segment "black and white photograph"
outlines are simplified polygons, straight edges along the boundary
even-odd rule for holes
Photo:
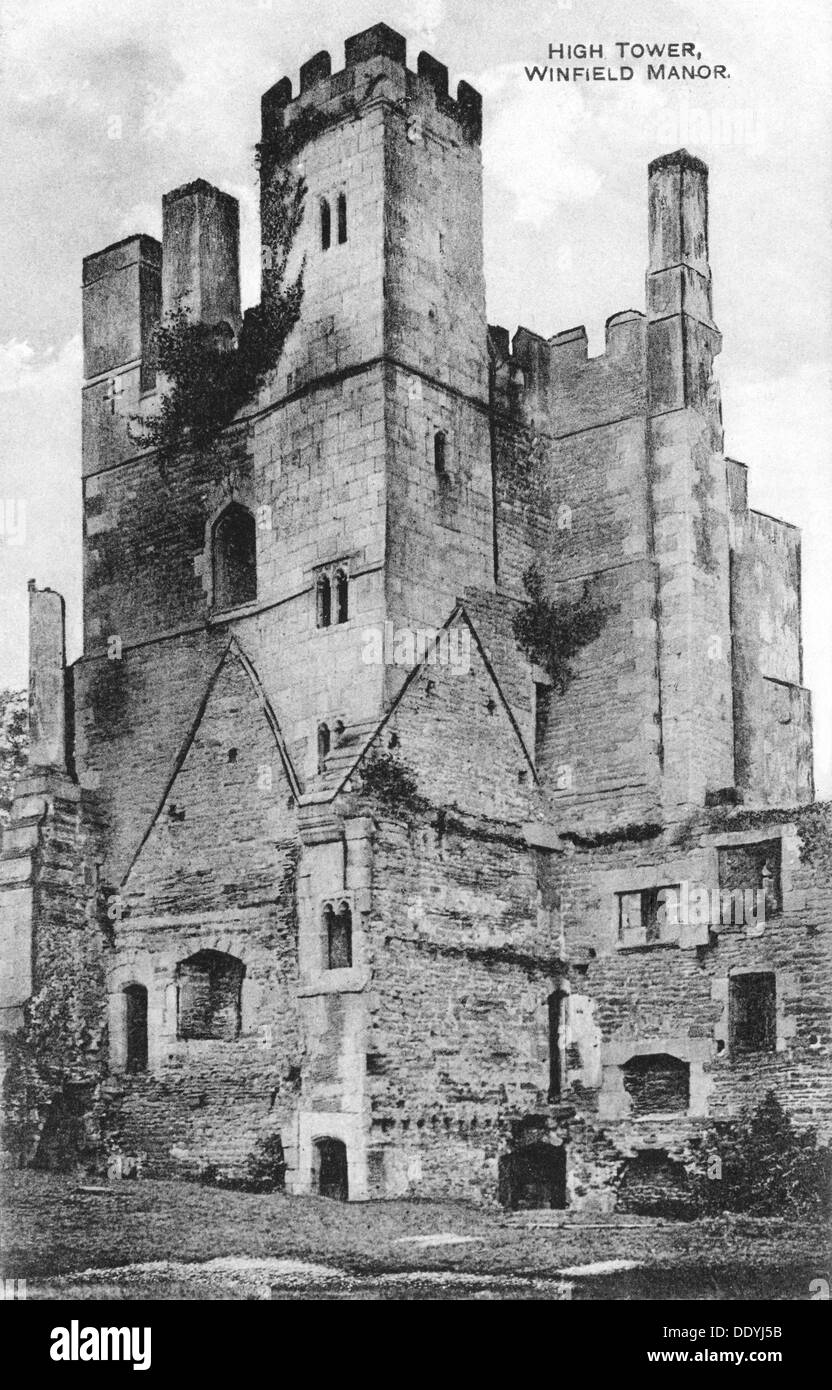
[[[0,334],[0,908],[2,1111],[0,1290],[7,1322],[42,1312],[30,1366],[59,1379],[70,1362],[177,1371],[185,1353],[151,1349],[151,1329],[177,1305],[297,1302],[527,1301],[594,1304],[647,1304],[628,1333],[628,1363],[776,1363],[795,1374],[781,1305],[829,1301],[832,1172],[832,264],[832,14],[824,1],[402,0],[1,0],[2,330]],[[217,1308],[215,1324],[228,1326],[286,1328],[276,1310]]]

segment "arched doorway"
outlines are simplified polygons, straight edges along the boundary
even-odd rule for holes
[[[124,991],[126,1015],[125,1020],[126,1048],[126,1071],[130,1073],[144,1072],[147,1068],[148,1054],[148,1042],[147,1019],[148,1014],[147,989],[142,985],[134,983],[125,987]]]
[[[499,1161],[499,1199],[502,1205],[510,1209],[566,1208],[566,1149],[564,1145],[556,1146],[543,1142],[538,1142],[517,1149],[501,1157]]]
[[[627,1161],[621,1174],[618,1189],[617,1211],[635,1214],[668,1218],[689,1218],[695,1214],[694,1196],[688,1175],[682,1163],[670,1159],[666,1150],[641,1150]]]
[[[315,1140],[313,1148],[313,1191],[322,1196],[343,1201],[348,1200],[348,1170],[346,1146],[343,1141],[329,1137],[323,1137]]]

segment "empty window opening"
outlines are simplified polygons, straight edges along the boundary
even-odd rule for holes
[[[549,1078],[549,1099],[558,1099],[562,1093],[563,1060],[561,1042],[561,1032],[565,995],[562,991],[558,990],[550,995],[547,1002],[548,1014]]]
[[[343,192],[338,195],[337,206],[338,234],[338,241],[342,244],[346,242],[347,238],[347,209],[346,196]]]
[[[339,624],[347,622],[349,614],[348,587],[348,579],[346,573],[339,569],[335,576],[335,622]]]
[[[668,1054],[650,1054],[633,1058],[622,1067],[624,1087],[631,1099],[631,1112],[635,1115],[686,1112],[689,1107],[689,1063]]]
[[[323,1137],[315,1140],[313,1145],[312,1168],[312,1190],[320,1196],[347,1202],[349,1194],[347,1150],[343,1141],[329,1137]]]
[[[130,1073],[144,1072],[147,1068],[148,1056],[148,1000],[147,989],[139,984],[130,984],[124,990],[125,1006],[126,1056],[126,1070]]]
[[[318,627],[328,627],[331,622],[331,584],[328,576],[323,574],[318,577],[316,588],[316,618]]]
[[[775,974],[768,972],[753,972],[732,976],[729,981],[729,1032],[731,1052],[741,1053],[776,1050],[776,989]]]
[[[718,852],[719,887],[722,892],[749,894],[761,890],[764,897],[766,919],[781,911],[781,857],[782,843],[779,838],[750,844],[721,847]]]
[[[256,560],[256,532],[255,519],[247,509],[236,503],[225,510],[215,524],[213,539],[213,589],[215,606],[221,609],[234,607],[255,600],[257,591]]]
[[[434,436],[434,464],[436,473],[441,477],[446,473],[447,469],[446,442],[446,435],[444,431],[437,431]]]
[[[229,954],[205,949],[179,963],[177,970],[178,994],[178,1021],[177,1034],[180,1039],[200,1039],[233,1040],[239,1036],[241,1024],[241,991],[245,968],[241,961]]]
[[[499,1202],[510,1209],[566,1208],[566,1146],[556,1147],[542,1141],[521,1147],[500,1157],[498,1167]]]
[[[636,890],[618,894],[618,928],[619,940],[624,944],[652,944],[677,941],[679,934],[678,909],[681,885],[669,885]]]
[[[322,250],[329,249],[331,242],[331,215],[330,206],[328,200],[322,199],[320,203],[320,222],[321,246]]]
[[[331,743],[331,736],[329,728],[325,722],[318,726],[317,735],[317,760],[318,772],[321,773],[325,770],[326,759],[330,751]]]
[[[324,910],[325,950],[326,969],[343,969],[352,967],[352,919],[349,905],[342,901],[339,905],[327,904]]]

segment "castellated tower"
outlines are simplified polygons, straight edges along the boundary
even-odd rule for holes
[[[335,1197],[462,1196],[509,1205],[676,1211],[695,1200],[705,1130],[773,1090],[799,1124],[832,1125],[828,1086],[829,892],[817,850],[823,813],[812,801],[811,709],[800,666],[800,533],[748,506],[745,465],[724,455],[708,240],[708,169],[684,149],[655,158],[647,170],[647,305],[610,314],[603,353],[589,358],[583,325],[544,335],[487,325],[482,281],[481,98],[425,52],[409,69],[404,38],[382,24],[347,40],[342,69],[320,52],[262,97],[262,264],[269,266],[275,166],[306,182],[305,212],[287,273],[305,265],[302,311],[277,368],[225,429],[219,447],[165,459],[143,443],[139,423],[158,412],[166,389],[153,352],[156,325],[181,311],[233,353],[242,332],[237,202],[199,177],[163,197],[163,241],[136,234],[84,260],[84,654],[66,674],[61,597],[32,585],[31,775],[20,784],[0,863],[0,937],[11,962],[1,1003],[20,1081],[12,1114],[22,1161],[103,1163],[122,1171],[246,1181],[264,1173],[291,1192]],[[575,612],[588,599],[601,617],[562,666],[518,636],[517,615]],[[421,635],[399,653],[395,634]],[[542,596],[529,606],[532,567]]]
[[[85,652],[90,661],[89,738],[80,735],[91,776],[98,768],[114,802],[114,853],[121,868],[130,846],[122,822],[151,812],[174,747],[160,734],[158,706],[167,699],[185,718],[188,691],[208,679],[228,632],[237,631],[281,709],[281,723],[305,785],[318,779],[317,726],[343,725],[340,760],[383,710],[386,686],[401,683],[397,669],[364,660],[367,628],[445,623],[464,587],[491,579],[493,523],[481,220],[480,97],[464,82],[450,99],[446,68],[422,53],[415,74],[405,67],[405,40],[382,25],[346,42],[346,67],[333,75],[327,53],[303,65],[297,98],[285,78],[263,96],[263,139],[307,184],[306,210],[289,273],[305,258],[303,314],[273,379],[237,429],[233,468],[213,479],[187,460],[172,478],[160,479],[152,457],[136,448],[128,420],[157,406],[151,335],[159,316],[184,307],[194,321],[240,328],[236,201],[199,180],[165,196],[163,245],[136,236],[85,261]],[[233,499],[256,515],[256,601],[229,614],[212,591],[211,537],[218,518]],[[316,585],[329,585],[334,618],[337,582],[347,586],[348,621],[316,627]],[[106,770],[136,756],[132,775],[115,785]],[[122,666],[105,663],[108,638],[121,639]]]

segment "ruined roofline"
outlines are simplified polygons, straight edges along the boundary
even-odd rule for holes
[[[694,171],[707,176],[710,170],[703,160],[691,154],[683,147],[677,150],[657,157],[648,164],[648,177],[652,177],[656,173],[667,168],[677,167]]]
[[[162,195],[162,205],[168,204],[190,196],[202,196],[231,205],[238,206],[238,200],[231,194],[225,192],[201,177],[196,178]]]
[[[330,53],[323,49],[301,65],[299,91],[294,97],[291,77],[284,76],[265,93],[261,100],[263,140],[275,139],[284,128],[288,132],[294,122],[285,118],[292,107],[297,114],[334,97],[351,98],[353,102],[371,97],[375,89],[375,81],[360,97],[355,91],[356,68],[375,59],[383,59],[401,69],[402,79],[400,97],[411,97],[432,90],[437,110],[459,122],[466,140],[475,144],[480,144],[482,129],[482,96],[464,80],[458,81],[456,99],[449,96],[448,68],[424,50],[418,54],[416,73],[406,67],[406,38],[385,24],[378,24],[345,40],[345,68],[333,73]],[[342,116],[352,109],[345,99]],[[314,138],[315,131],[310,130],[305,139]],[[313,91],[314,100],[303,101]],[[380,94],[390,97],[389,90]]]

